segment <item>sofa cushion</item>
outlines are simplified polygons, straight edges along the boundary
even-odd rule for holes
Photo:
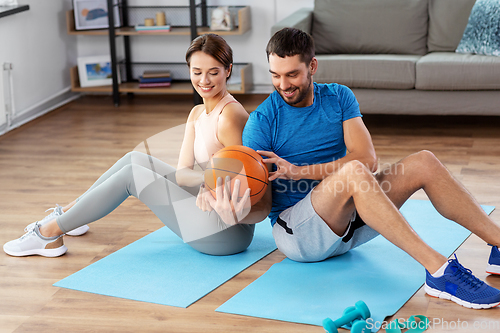
[[[318,63],[318,69],[314,77],[315,82],[325,83],[334,82],[346,85],[351,88],[368,88],[391,89],[413,89],[415,85],[415,66],[420,56],[408,55],[317,55]]]
[[[317,54],[405,54],[422,55],[426,53],[428,17],[428,0],[315,0],[313,15],[312,35],[315,41]]]
[[[469,16],[476,0],[429,0],[429,26],[427,46],[429,52],[442,51],[454,52],[458,45],[461,39],[468,22]]]
[[[487,90],[500,89],[500,57],[479,55],[451,53],[452,52],[434,52],[420,58],[416,65],[416,89],[427,90]]]

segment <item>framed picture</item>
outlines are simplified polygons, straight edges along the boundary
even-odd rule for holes
[[[106,28],[109,28],[108,19],[108,9],[107,0],[73,0],[75,20],[75,30],[82,30]],[[119,12],[118,0],[113,0],[114,5],[114,13],[115,27],[119,27],[121,24]]]
[[[216,30],[229,31],[233,29],[233,21],[231,13],[229,10],[228,6],[221,6],[216,8],[212,11],[210,29],[212,30]]]
[[[80,86],[84,87],[103,86],[112,84],[112,69],[110,57],[109,55],[104,55],[102,56],[78,57],[77,61],[78,65],[78,75],[79,73]]]

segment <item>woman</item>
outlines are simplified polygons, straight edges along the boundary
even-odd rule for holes
[[[228,93],[226,83],[232,72],[232,50],[220,35],[208,34],[194,39],[186,53],[186,58],[193,86],[203,99],[203,103],[194,107],[191,111],[188,118],[177,169],[151,156],[138,152],[130,152],[118,161],[96,181],[94,185],[76,200],[64,207],[57,206],[52,213],[40,221],[30,224],[26,229],[27,233],[18,239],[6,243],[3,248],[6,253],[13,256],[40,255],[50,257],[60,256],[67,251],[62,236],[66,233],[76,235],[85,233],[89,228],[85,225],[107,215],[117,207],[130,195],[137,197],[151,209],[162,222],[192,247],[201,252],[214,255],[228,255],[244,251],[252,241],[254,226],[242,224],[228,226],[209,207],[204,196],[203,182],[203,171],[194,170],[195,161],[203,169],[211,156],[225,146],[242,144],[241,137],[248,115],[244,108]]]

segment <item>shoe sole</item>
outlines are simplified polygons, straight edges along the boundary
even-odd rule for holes
[[[86,233],[89,229],[90,228],[86,225],[84,225],[84,226],[76,228],[77,229],[72,230],[69,232],[64,235],[73,236],[80,236]],[[85,227],[87,228],[84,228]]]
[[[4,248],[5,253],[6,253],[11,256],[15,256],[18,257],[23,256],[38,255],[46,257],[57,257],[62,255],[67,252],[67,248],[64,244],[63,246],[53,249],[43,249],[29,250],[20,252],[16,252],[8,251],[10,250]]]
[[[494,265],[488,264],[486,271],[487,273],[491,274],[495,274],[500,275],[500,266],[498,265]]]
[[[452,301],[458,304],[467,308],[476,309],[487,309],[492,308],[498,306],[500,302],[498,302],[490,304],[484,304],[472,303],[462,300],[457,297],[450,294],[430,287],[426,284],[425,283],[424,289],[427,294],[433,297]]]

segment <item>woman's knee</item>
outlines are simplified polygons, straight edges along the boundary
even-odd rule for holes
[[[132,151],[130,151],[126,153],[121,159],[125,162],[127,163],[125,164],[130,164],[132,159],[132,156],[134,152]]]
[[[148,165],[149,163],[149,155],[146,154],[142,152],[136,151],[131,151],[127,153],[126,156],[128,155],[131,164]]]
[[[147,164],[149,160],[148,157],[150,156],[146,154],[138,151],[129,151],[119,160],[123,160],[123,164],[136,164],[143,165],[145,160]]]
[[[166,179],[161,175],[148,168],[141,165],[132,163],[133,164],[128,164],[123,167],[117,172],[117,176],[121,178],[121,182],[128,188],[130,195],[132,195],[139,198],[139,194],[143,192],[147,188],[154,187],[155,191],[159,193],[166,189],[165,184]],[[161,192],[162,195],[168,195],[168,192],[165,193]]]
[[[120,170],[113,175],[114,179],[115,177],[115,182],[119,183],[122,186],[126,188],[129,194],[130,195],[134,195],[135,189],[134,175],[133,166],[130,164],[125,164]]]
[[[151,184],[156,182],[157,179],[163,179],[160,175],[156,175],[150,170],[140,165],[134,164],[125,164],[119,171],[115,173],[116,180],[121,186],[125,187],[128,193],[133,196],[139,198],[139,194],[147,187]]]

